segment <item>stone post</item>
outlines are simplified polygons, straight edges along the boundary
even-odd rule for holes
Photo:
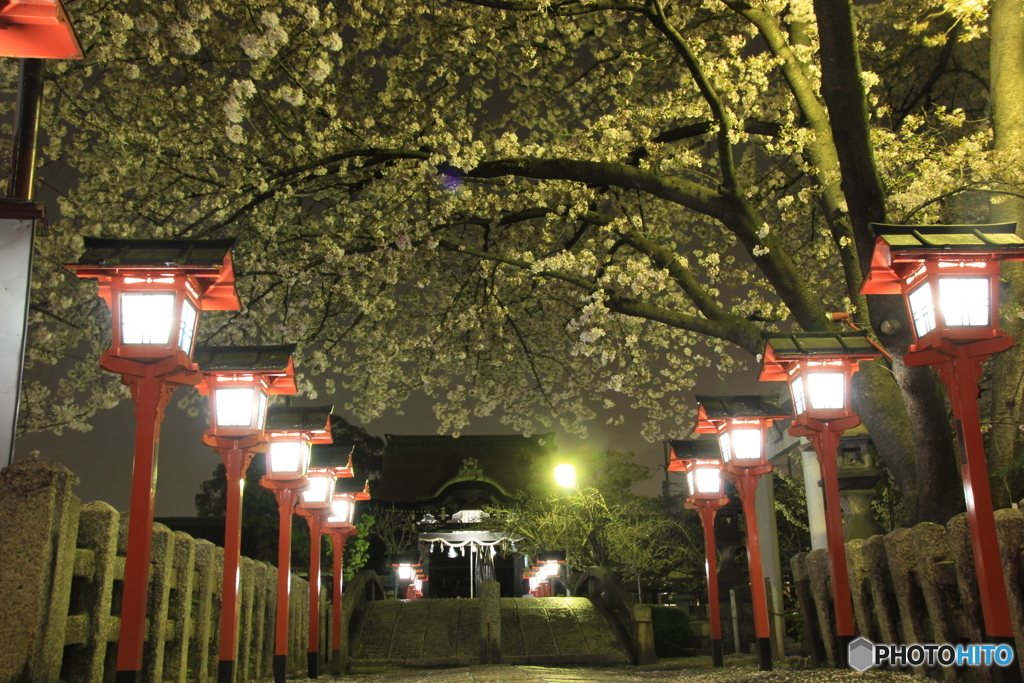
[[[847,564],[853,607],[858,634],[874,642],[879,642],[878,637],[877,619],[875,618],[874,599],[868,577],[868,565],[865,560],[862,551],[864,540],[857,539],[847,543]],[[873,565],[870,570],[875,571]]]
[[[64,665],[67,683],[102,683],[108,640],[116,640],[118,622],[111,614],[112,588],[117,567],[116,556],[119,513],[104,502],[91,502],[81,506],[77,542],[80,551],[91,553],[91,571],[83,573],[79,582],[77,599],[70,609],[84,620],[81,644],[65,648]]]
[[[656,655],[651,612],[649,605],[636,604],[632,606],[631,613],[634,629],[634,646],[638,665],[648,665],[657,663],[658,659]]]
[[[811,586],[811,582],[807,562],[807,553],[800,553],[792,558],[791,563],[793,575],[793,581],[803,626],[803,641],[813,667],[820,668],[824,666],[827,659],[821,634],[821,630],[818,620],[818,612]]]
[[[184,683],[188,677],[188,634],[192,619],[192,606],[193,586],[195,578],[195,539],[183,532],[175,531],[174,535],[173,570],[175,577],[169,597],[167,613],[168,628],[172,629],[171,638],[164,646],[163,676],[161,680],[167,683]]]
[[[817,610],[817,617],[828,666],[835,667],[839,655],[835,629],[834,605],[830,580],[830,557],[826,549],[812,551],[807,555],[806,564],[811,590]]]
[[[57,681],[60,675],[75,558],[80,502],[71,490],[78,480],[69,470],[49,460],[34,458],[15,462],[0,472],[0,607],[0,681]]]
[[[928,614],[922,591],[916,581],[917,562],[914,554],[910,529],[899,528],[885,536],[885,545],[894,591],[899,609],[901,624],[902,639],[894,642],[913,643],[927,643],[934,642],[931,638],[931,633],[925,628],[928,621]],[[913,667],[914,674],[925,675],[927,669],[923,666]]]
[[[479,591],[480,645],[480,661],[484,664],[495,664],[501,662],[500,583],[494,580],[485,580],[480,583]]]
[[[931,643],[953,643],[958,641],[955,619],[962,612],[956,586],[955,570],[950,559],[950,550],[946,529],[939,524],[924,522],[909,530],[908,539],[915,557],[917,582],[921,590],[928,613],[931,627]],[[942,668],[940,672],[946,681],[955,681],[960,673],[954,668]]]
[[[1024,546],[1024,513],[1019,509],[1003,509],[995,511],[995,520],[1001,555],[1003,573],[1006,578],[1007,592],[1018,654],[1024,650],[1024,589],[1020,582],[1024,577],[1024,565],[1022,565],[1021,551]],[[1024,669],[1024,662],[1018,661],[1018,665]]]
[[[147,630],[144,645],[142,668],[142,678],[144,683],[160,683],[163,679],[163,665],[165,646],[165,629],[167,622],[174,552],[174,534],[166,526],[154,522],[152,543],[147,612]],[[123,515],[121,522],[127,539],[129,515]]]
[[[216,546],[205,540],[195,540],[195,572],[192,597],[196,600],[191,616],[193,626],[188,642],[187,665],[191,672],[189,677],[201,682],[210,680],[209,660],[211,632],[211,625],[216,623],[212,614],[212,600],[215,584],[219,584],[220,576],[216,564]],[[217,669],[214,668],[212,672],[215,677]]]
[[[869,586],[874,607],[874,615],[877,625],[880,642],[889,643],[902,643],[899,627],[899,611],[892,585],[892,579],[883,536],[874,536],[861,542],[861,551],[865,565],[871,571],[866,571],[867,582]]]
[[[241,681],[254,680],[260,677],[253,672],[252,649],[252,638],[253,604],[256,590],[255,583],[255,575],[256,565],[254,561],[245,557],[239,557],[239,585],[238,598],[239,604],[237,634],[237,650],[235,654],[236,668],[236,680]]]

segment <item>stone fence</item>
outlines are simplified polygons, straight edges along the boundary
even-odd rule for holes
[[[875,643],[982,643],[983,621],[966,512],[951,519],[945,527],[931,522],[847,543],[848,570],[858,634]],[[792,560],[794,581],[804,628],[804,638],[815,666],[834,665],[838,648],[830,627],[834,622],[827,550],[817,550],[796,555]],[[997,530],[1018,652],[1024,649],[1024,511],[1006,508],[995,512]],[[955,680],[963,673],[955,669],[915,667],[914,672],[938,679]],[[989,672],[981,667],[972,672],[980,682],[989,680]]]
[[[71,490],[77,478],[65,468],[44,458],[16,461],[0,473],[0,683],[27,682],[99,683],[112,679],[116,656],[128,519],[103,502],[81,503]],[[158,524],[154,528],[143,680],[147,683],[216,681],[223,549]],[[271,677],[276,596],[276,568],[242,557],[240,565],[240,579],[237,681]],[[292,575],[291,590],[289,669],[297,673],[306,669],[309,583]],[[327,652],[327,629],[323,627],[321,652]],[[325,606],[320,610],[322,627],[330,610]]]

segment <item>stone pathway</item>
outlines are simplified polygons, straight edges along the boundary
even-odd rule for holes
[[[407,669],[368,674],[352,674],[343,677],[321,676],[315,683],[615,683],[753,683],[916,683],[930,680],[912,675],[880,671],[864,672],[781,668],[771,672],[761,672],[751,666],[737,666],[716,670],[689,668],[674,670],[641,670],[637,667],[593,668],[563,668],[528,666],[493,665],[489,666],[475,666],[447,669]]]

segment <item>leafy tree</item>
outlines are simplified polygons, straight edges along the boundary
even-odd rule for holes
[[[566,549],[568,565],[576,572],[591,566],[615,567],[627,579],[666,577],[672,573],[695,574],[703,557],[703,543],[699,525],[689,524],[665,514],[660,500],[634,494],[630,490],[632,485],[648,477],[648,468],[632,462],[633,454],[607,451],[588,455],[584,460],[588,465],[578,473],[584,481],[571,490],[538,489],[522,496],[513,508],[490,510],[496,526],[508,538],[516,539],[515,551],[531,556],[541,551]]]
[[[382,542],[384,549],[384,565],[389,569],[391,556],[398,554],[416,551],[418,535],[417,517],[415,512],[394,507],[394,504],[386,505],[379,503],[375,503],[370,506],[375,520],[372,534]]]
[[[894,362],[865,364],[857,376],[856,406],[903,494],[907,521],[944,520],[962,505],[949,422],[940,387],[932,371],[902,364],[910,330],[897,297],[866,297],[858,293],[873,242],[868,222],[973,222],[1018,217],[1024,106],[1019,97],[1024,19],[1015,0],[960,4],[943,0],[889,0],[855,8],[848,0],[556,0],[360,0],[333,2],[79,0],[71,10],[88,58],[49,66],[44,182],[70,167],[78,183],[59,197],[63,218],[39,246],[28,357],[34,370],[78,354],[58,388],[29,378],[23,413],[24,428],[84,428],[91,413],[126,396],[92,361],[106,344],[106,314],[90,290],[58,267],[80,253],[80,235],[201,238],[236,235],[241,313],[208,316],[202,336],[215,343],[298,341],[303,345],[302,366],[332,393],[336,376],[352,394],[350,409],[366,420],[400,405],[415,390],[435,398],[442,431],[457,433],[474,417],[498,413],[515,430],[533,434],[555,421],[581,435],[596,413],[628,405],[646,413],[643,433],[651,439],[688,433],[693,413],[687,393],[702,367],[726,373],[757,359],[765,330],[832,330],[827,312],[848,310],[893,352]],[[992,467],[1005,470],[1016,454],[1024,366],[1018,351],[997,360],[990,399]],[[1020,269],[1006,270],[1014,302],[1024,290]],[[13,84],[13,63],[0,63],[0,84]],[[1007,325],[1024,325],[1016,309],[1006,308]]]

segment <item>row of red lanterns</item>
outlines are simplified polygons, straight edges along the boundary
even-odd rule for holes
[[[335,493],[337,479],[352,477],[351,456],[347,467],[309,467],[312,445],[331,443],[330,406],[316,408],[268,407],[270,396],[296,394],[292,345],[194,348],[198,326],[204,310],[239,310],[231,257],[234,240],[130,240],[85,238],[85,252],[78,263],[66,266],[81,277],[98,279],[100,295],[112,312],[112,344],[99,360],[102,367],[119,374],[132,391],[137,419],[124,590],[115,681],[138,681],[141,676],[160,423],[171,394],[178,385],[194,385],[210,399],[210,426],[202,440],[223,456],[227,479],[225,542],[218,681],[229,683],[234,680],[237,643],[239,567],[242,495],[245,473],[255,452],[266,453],[266,474],[259,483],[276,494],[279,512],[278,589],[274,665],[275,680],[284,683],[287,669],[288,627],[292,513],[306,517],[311,537],[310,590],[309,675],[316,678],[319,666],[318,635],[320,535],[328,533],[334,548],[334,659],[340,651],[341,561],[345,539],[356,532],[353,522],[354,502],[369,498],[368,491]]]
[[[1015,647],[997,539],[977,401],[977,388],[984,359],[1013,346],[1013,339],[999,328],[999,263],[1003,260],[1024,260],[1024,241],[1015,234],[1015,223],[984,226],[912,226],[872,225],[877,238],[869,272],[861,291],[867,295],[898,294],[904,298],[913,341],[903,359],[906,364],[934,366],[948,391],[954,410],[962,472],[987,641]],[[861,422],[852,408],[852,378],[860,363],[886,353],[853,325],[855,332],[767,335],[760,380],[787,382],[795,415],[788,433],[809,438],[817,452],[825,493],[826,528],[840,667],[845,668],[848,644],[856,636],[842,528],[836,460],[840,434]],[[716,434],[722,460],[673,458],[669,469],[685,471],[689,493],[686,506],[698,510],[704,526],[708,561],[707,571],[714,665],[722,666],[721,632],[715,571],[713,525],[717,509],[728,500],[723,496],[722,474],[736,484],[747,519],[749,565],[761,669],[771,669],[767,606],[764,594],[753,500],[757,478],[772,470],[767,458],[766,432],[772,421],[792,416],[757,397],[697,397],[700,404],[696,433]],[[1017,665],[999,671],[1004,680],[1021,680]],[[891,333],[898,326],[890,320],[884,325]]]

